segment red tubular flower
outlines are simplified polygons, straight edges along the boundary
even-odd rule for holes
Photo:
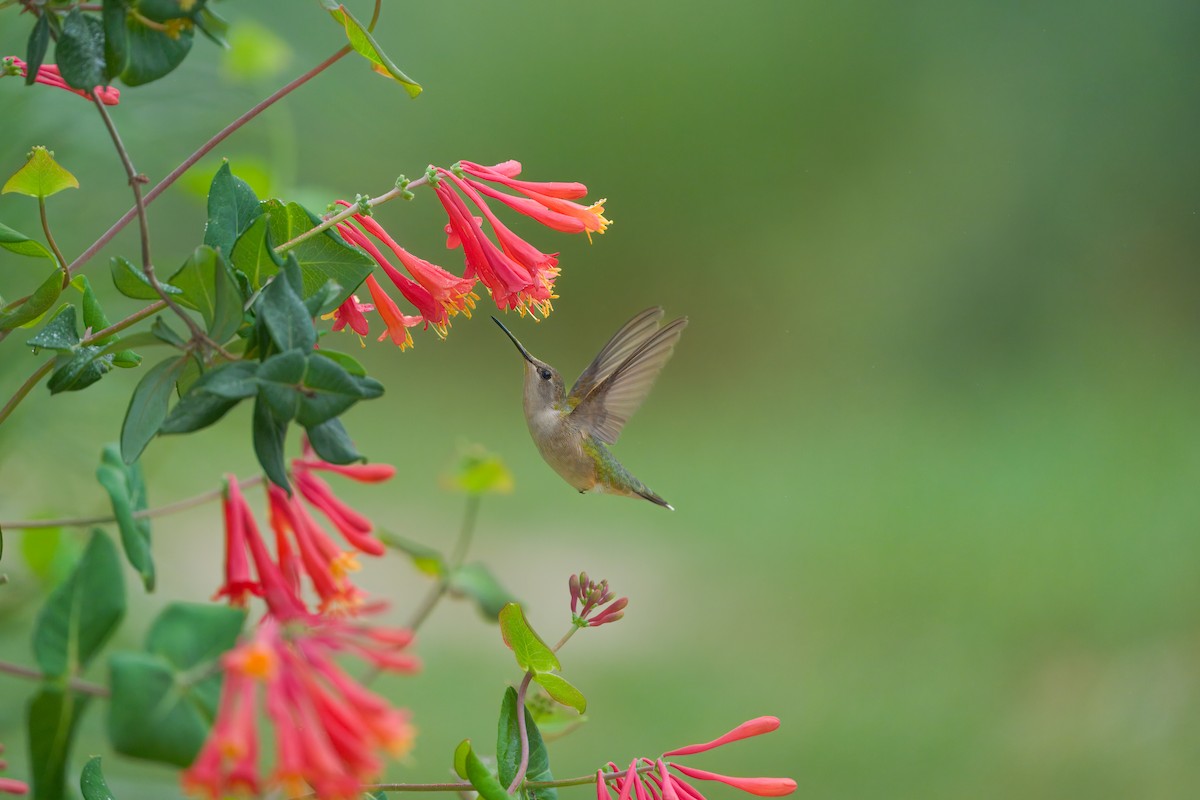
[[[62,77],[58,67],[54,65],[44,65],[39,67],[34,82],[64,89],[87,99],[92,100],[92,94],[69,86]],[[27,63],[15,56],[9,56],[0,60],[0,77],[7,75],[25,77],[27,73]],[[96,86],[93,91],[104,105],[115,105],[119,103],[120,92],[117,88],[110,86]]]
[[[368,335],[368,322],[363,312],[376,310],[373,305],[360,303],[357,295],[351,295],[334,311],[323,316],[322,319],[334,319],[332,331],[338,332],[349,326],[351,330],[361,337]]]
[[[390,478],[396,470],[389,465],[334,465],[317,458],[306,440],[302,458],[291,461],[291,474],[296,493],[289,497],[281,487],[268,485],[269,522],[275,535],[275,557],[271,555],[256,526],[252,511],[238,489],[235,478],[229,479],[225,505],[226,537],[226,580],[215,596],[228,597],[232,605],[244,606],[250,594],[263,597],[271,614],[284,621],[307,614],[302,595],[301,579],[306,577],[317,597],[320,611],[353,611],[362,607],[365,595],[349,580],[349,573],[358,570],[357,553],[375,556],[384,554],[384,545],[373,536],[373,523],[337,497],[328,483],[313,472],[322,471],[338,473],[361,482],[379,482]],[[312,516],[308,506],[318,510],[341,535],[349,547],[340,547]]]
[[[474,278],[460,278],[440,267],[414,255],[403,248],[373,219],[364,215],[355,215],[355,220],[368,232],[386,245],[395,255],[412,277],[445,309],[447,321],[433,324],[442,326],[440,332],[444,335],[449,316],[464,313],[469,319],[478,297],[472,290],[477,282]]]
[[[407,329],[421,323],[421,318],[403,315],[396,304],[379,284],[373,275],[368,275],[366,282],[370,293],[375,303],[375,309],[384,321],[386,327],[385,332],[378,337],[379,342],[388,337],[403,351],[408,348],[413,346],[413,341]]]
[[[506,162],[506,171],[500,171],[470,162],[459,162],[463,171],[475,178],[501,184],[522,194],[537,205],[554,214],[578,220],[590,239],[592,232],[603,234],[611,221],[604,217],[604,198],[589,206],[571,202],[570,198],[582,197],[587,191],[586,186],[576,183],[541,183],[516,180],[509,172],[514,172],[510,164],[516,164],[515,174],[519,174],[520,166],[517,162]],[[478,180],[469,181],[489,195],[506,202],[504,193],[497,192]],[[527,203],[509,204],[516,210],[537,218],[536,212]]]
[[[247,549],[245,522],[246,503],[241,494],[236,476],[228,475],[226,479],[226,487],[222,502],[225,525],[225,581],[212,598],[228,597],[231,606],[244,608],[250,594],[262,596],[262,587],[252,576]]]
[[[635,791],[639,800],[706,800],[695,787],[678,775],[670,772],[668,768],[693,779],[722,782],[753,795],[764,797],[777,797],[791,794],[797,787],[796,781],[789,778],[727,776],[665,761],[666,756],[688,755],[713,749],[731,742],[771,732],[778,728],[779,720],[774,717],[760,717],[745,722],[722,736],[702,744],[691,745],[669,751],[657,760],[635,759],[623,775],[609,778],[620,793],[618,800],[628,800]],[[653,768],[645,773],[639,772],[639,762]],[[610,769],[616,771],[615,765],[610,764]],[[604,780],[598,776],[598,783]]]
[[[414,659],[396,653],[412,640],[408,631],[374,628],[313,615],[293,625],[283,624],[268,614],[249,639],[222,657],[225,675],[217,717],[210,735],[194,763],[182,776],[185,791],[215,799],[233,793],[261,794],[279,789],[294,797],[310,786],[321,800],[347,800],[360,794],[362,785],[372,781],[382,772],[382,753],[400,757],[410,749],[415,733],[406,711],[397,709],[350,678],[334,661],[334,655],[346,651],[387,670],[410,673],[418,667]],[[265,709],[277,748],[275,769],[265,779],[258,776],[258,737],[256,707],[260,693],[265,699]]]
[[[485,285],[500,309],[524,309],[520,296],[531,284],[531,278],[527,270],[504,253],[483,233],[480,223],[468,210],[464,202],[445,180],[439,180],[434,189],[447,214],[454,235],[463,248],[468,274],[477,276]]]

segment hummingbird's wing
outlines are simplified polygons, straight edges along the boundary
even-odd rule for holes
[[[624,425],[645,399],[659,373],[672,354],[682,332],[688,322],[687,318],[677,318],[651,335],[634,350],[605,378],[581,399],[568,418],[577,428],[587,431],[595,438],[607,444],[615,444]]]
[[[664,312],[661,307],[653,307],[640,312],[619,329],[604,346],[591,363],[581,374],[568,393],[567,402],[569,408],[573,408],[599,384],[606,378],[635,350],[657,331]]]

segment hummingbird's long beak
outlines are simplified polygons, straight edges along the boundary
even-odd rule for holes
[[[531,363],[535,363],[534,359],[531,355],[511,332],[507,328],[506,326],[493,316],[492,319],[508,336],[520,352],[525,359]]]

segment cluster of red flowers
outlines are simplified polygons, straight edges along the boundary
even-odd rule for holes
[[[381,752],[399,757],[409,750],[415,733],[407,713],[365,689],[334,662],[337,655],[352,655],[379,670],[408,673],[418,670],[418,660],[402,651],[413,639],[409,630],[370,626],[360,620],[382,608],[365,604],[365,594],[350,582],[347,574],[357,568],[356,554],[379,556],[385,551],[368,519],[341,501],[318,472],[333,472],[364,483],[388,480],[396,471],[389,465],[336,465],[318,459],[305,442],[303,457],[291,462],[293,496],[273,484],[268,489],[269,517],[275,540],[273,557],[235,478],[228,478],[224,501],[226,549],[225,581],[215,595],[243,607],[252,595],[263,598],[268,611],[253,633],[221,659],[225,676],[216,720],[205,746],[182,778],[186,790],[214,799],[239,792],[255,795],[278,787],[295,796],[310,786],[322,800],[351,798],[382,771]],[[260,779],[258,714],[260,693],[278,753],[272,773]],[[342,549],[309,510],[317,510],[340,535],[349,549]],[[318,599],[316,614],[306,606],[302,587],[304,577]]]
[[[407,329],[423,323],[445,337],[451,318],[461,312],[469,317],[479,296],[472,290],[481,282],[500,309],[545,316],[551,312],[555,281],[559,272],[557,254],[545,254],[504,225],[487,204],[485,195],[554,229],[571,233],[603,233],[611,222],[603,216],[603,200],[587,206],[572,201],[587,195],[586,185],[572,182],[531,182],[517,179],[522,165],[512,160],[488,167],[465,161],[451,170],[430,167],[429,179],[450,220],[445,227],[448,248],[462,248],[466,267],[462,278],[403,249],[375,220],[361,213],[353,216],[358,228],[347,221],[336,226],[343,238],[367,252],[407,302],[417,310],[418,315],[404,315],[373,274],[365,281],[373,303],[362,303],[356,295],[349,298],[332,314],[335,332],[348,327],[361,336],[367,335],[368,322],[364,312],[377,311],[386,326],[379,339],[389,338],[403,350],[413,344]],[[390,250],[408,274],[393,265],[371,238]],[[484,215],[473,216],[464,196]],[[519,193],[513,194],[494,188],[493,182]],[[495,241],[483,229],[485,217]],[[337,201],[344,207],[351,207],[346,201]]]
[[[710,750],[735,741],[771,732],[780,727],[777,717],[764,716],[747,721],[717,739],[668,751],[656,760],[646,758],[634,759],[624,774],[605,780],[603,771],[597,771],[597,800],[612,800],[612,789],[617,791],[617,800],[705,800],[704,795],[680,775],[696,780],[717,781],[757,796],[776,797],[792,794],[798,786],[791,778],[754,777],[748,778],[722,775],[663,760],[669,757],[685,756]],[[620,770],[615,763],[608,762],[608,769],[613,772]],[[614,785],[610,790],[608,780]]]
[[[257,796],[267,788],[281,787],[290,797],[304,793],[306,783],[323,800],[357,797],[361,786],[377,777],[383,768],[377,751],[400,757],[409,751],[415,734],[406,711],[396,709],[352,679],[333,660],[338,653],[351,653],[381,669],[411,673],[417,666],[414,659],[396,651],[408,644],[412,636],[406,631],[370,627],[327,616],[310,615],[285,622],[268,613],[249,640],[227,653],[222,660],[225,676],[216,720],[207,742],[182,779],[185,790],[215,799],[239,792]],[[276,766],[265,781],[259,779],[257,710],[260,687],[277,750]]]
[[[44,65],[39,67],[34,82],[64,89],[87,99],[92,100],[92,94],[69,86],[62,77],[58,67],[54,65]],[[0,77],[7,76],[27,77],[27,63],[16,56],[8,56],[0,60]],[[104,105],[115,105],[119,103],[120,97],[120,92],[117,88],[110,86],[96,86],[93,91]]]
[[[614,600],[616,594],[609,589],[607,580],[598,581],[590,580],[586,572],[582,572],[577,575],[570,575],[569,582],[572,614],[576,625],[595,627],[620,620],[624,614],[624,610],[628,605],[628,598],[624,597]]]
[[[306,441],[303,457],[292,461],[291,477],[297,492],[291,495],[273,484],[268,489],[270,525],[275,534],[275,558],[269,553],[250,509],[233,477],[229,477],[224,503],[226,550],[225,581],[214,596],[227,597],[233,606],[244,607],[250,595],[264,597],[273,614],[291,616],[307,610],[302,597],[302,576],[306,576],[319,601],[318,611],[351,612],[362,603],[363,593],[348,580],[348,573],[359,569],[356,553],[379,556],[386,552],[382,543],[372,536],[372,522],[337,498],[328,483],[314,472],[333,472],[367,484],[384,481],[394,476],[394,467],[384,464],[335,465],[316,458]],[[320,512],[350,547],[342,550],[311,514],[306,505]]]

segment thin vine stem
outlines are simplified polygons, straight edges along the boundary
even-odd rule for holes
[[[138,173],[110,115],[99,97],[93,97],[93,101],[109,133],[127,175],[128,181],[135,200],[135,211],[139,225],[139,234],[141,249],[141,266],[145,276],[160,298],[185,324],[191,332],[193,339],[205,342],[210,341],[196,321],[172,300],[156,276],[150,249],[149,227],[141,185],[147,181],[146,177]]]
[[[275,247],[273,252],[282,253],[302,242],[314,237],[363,211],[358,204],[352,204],[339,212],[325,219],[317,225],[303,232],[292,239]],[[424,175],[402,186],[398,186],[376,197],[367,199],[364,204],[370,209],[400,197],[412,189],[426,184],[430,181],[428,175]]]
[[[462,566],[471,543],[478,518],[480,503],[480,496],[476,494],[469,494],[462,524],[453,550],[447,574],[440,577],[436,585],[432,588],[416,611],[408,625],[409,629],[414,631],[422,625],[448,591],[450,583],[449,576]]]
[[[21,520],[0,522],[0,529],[41,529],[63,527],[80,527],[115,522],[116,518],[111,514],[91,517],[79,517],[42,520]],[[224,489],[217,489],[166,505],[134,512],[132,516],[135,520],[170,515],[196,507],[221,497]],[[262,483],[264,479],[261,474],[239,481],[238,486],[242,489],[251,488]]]
[[[0,661],[0,673],[38,680],[43,680],[46,676],[39,670],[5,661]],[[99,697],[109,697],[111,693],[107,687],[72,677],[68,682],[68,687],[81,693]]]
[[[55,361],[51,359],[46,361],[35,370],[17,390],[0,411],[0,425],[8,418],[17,406],[52,369]]]
[[[51,231],[44,197],[39,196],[38,200],[39,206],[39,213],[42,227],[48,243],[55,256],[59,269],[63,275],[63,280],[62,285],[64,289],[70,282],[70,276],[67,270],[67,263]]]
[[[118,332],[166,308],[166,304],[160,300],[147,306],[124,319],[99,331],[94,332],[81,339],[80,344],[85,345]],[[55,361],[52,357],[37,368],[14,394],[0,411],[0,425],[8,418],[18,405],[41,380],[53,369]]]
[[[272,105],[319,74],[352,51],[347,44],[312,69],[287,84],[252,107],[204,143],[150,190],[145,195],[144,204],[148,206],[190,168],[228,137]],[[68,266],[68,272],[72,274],[78,271],[137,216],[137,205],[130,209]]]
[[[474,787],[467,780],[457,782],[433,783],[389,783],[367,784],[360,787],[361,792],[450,792],[474,791]],[[526,781],[523,786],[534,789],[551,788],[562,788],[594,784],[597,780],[597,774],[590,774],[571,778],[548,781]],[[600,772],[599,779],[605,782],[621,778],[625,775],[624,771]],[[655,765],[640,765],[636,770],[640,775],[654,769]],[[309,800],[316,797],[316,793],[308,793],[292,800]]]

